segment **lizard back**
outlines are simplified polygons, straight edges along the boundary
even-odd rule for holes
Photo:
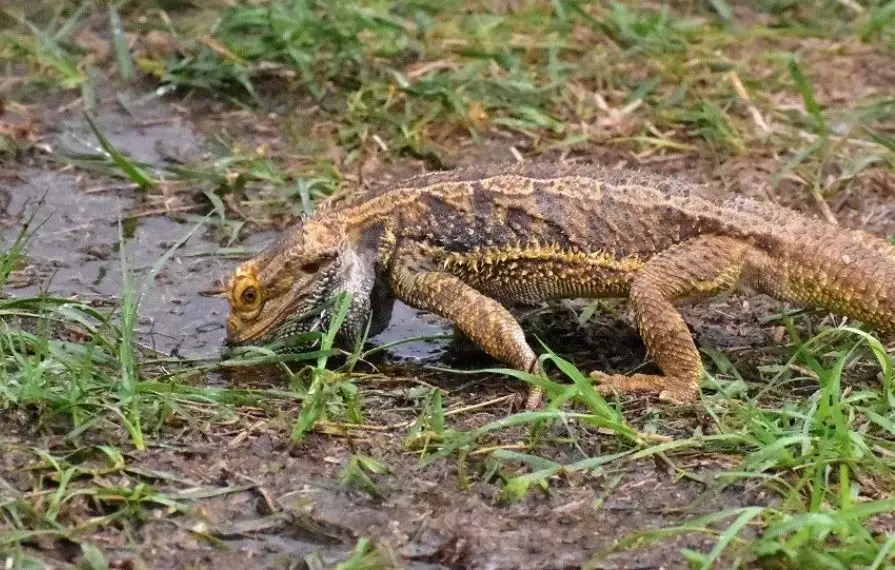
[[[402,181],[399,186],[382,185],[333,208],[344,214],[350,231],[378,233],[383,224],[403,238],[420,241],[455,252],[535,242],[579,252],[603,252],[618,258],[636,256],[646,259],[678,243],[706,233],[763,240],[771,250],[780,245],[768,231],[768,219],[791,222],[786,210],[748,199],[727,202],[708,188],[645,172],[592,167],[537,164],[522,166],[493,165],[424,175]],[[806,218],[795,216],[802,225]]]

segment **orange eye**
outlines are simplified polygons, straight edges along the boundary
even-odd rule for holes
[[[257,303],[259,299],[259,295],[255,286],[249,286],[244,289],[240,295],[240,298],[242,302],[249,306],[251,306]]]

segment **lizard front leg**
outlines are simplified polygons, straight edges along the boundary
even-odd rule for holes
[[[411,306],[437,314],[446,318],[489,354],[516,369],[536,374],[538,369],[537,357],[527,342],[521,326],[503,305],[473,288],[454,276],[436,269],[428,269],[435,264],[426,258],[423,249],[412,245],[399,247],[388,261],[388,272],[391,285],[395,296]],[[532,386],[525,405],[528,410],[535,409],[540,405],[543,393],[541,389]]]
[[[685,322],[672,303],[677,300],[714,294],[731,289],[738,283],[743,265],[749,255],[759,253],[746,243],[732,238],[717,236],[704,236],[681,244],[653,257],[634,276],[629,294],[634,323],[645,343],[648,352],[665,375],[634,374],[629,376],[594,372],[590,375],[601,384],[598,389],[603,393],[634,393],[657,394],[661,399],[678,402],[694,401],[698,393],[698,383],[703,371],[701,358]]]

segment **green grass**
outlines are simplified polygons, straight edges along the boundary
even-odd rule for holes
[[[648,457],[661,457],[673,465],[682,452],[726,453],[740,456],[740,464],[707,485],[711,493],[730,485],[757,483],[779,498],[778,506],[735,509],[696,518],[679,527],[645,531],[622,542],[617,548],[659,539],[676,532],[703,532],[718,536],[718,547],[710,553],[685,552],[695,567],[709,568],[721,554],[744,561],[756,558],[816,568],[877,567],[895,561],[894,541],[869,529],[874,516],[895,511],[895,497],[870,498],[865,488],[889,488],[895,481],[895,423],[891,420],[895,399],[892,359],[876,338],[859,329],[829,329],[804,341],[792,327],[792,358],[764,383],[733,397],[725,382],[715,377],[700,406],[711,419],[708,433],[658,443],[629,425],[622,415],[595,392],[586,377],[568,362],[548,352],[543,362],[551,362],[572,382],[565,384],[508,370],[497,371],[540,384],[547,390],[548,403],[544,411],[515,414],[471,430],[454,428],[446,421],[439,392],[435,391],[408,434],[407,445],[420,451],[424,463],[456,457],[476,471],[484,464],[470,458],[496,434],[515,427],[529,427],[528,453],[497,448],[489,454],[491,472],[500,474],[503,500],[518,501],[534,487],[549,488],[551,481],[578,471],[586,473]],[[363,389],[352,384],[350,376],[326,369],[335,327],[325,335],[318,353],[297,355],[299,359],[314,360],[307,372],[292,376],[291,390],[251,394],[231,390],[194,388],[188,378],[203,368],[167,362],[165,375],[154,370],[152,357],[133,351],[133,319],[145,290],[126,282],[119,309],[109,316],[65,299],[41,298],[1,301],[0,312],[6,318],[33,320],[37,332],[6,327],[0,339],[0,395],[5,409],[35,412],[48,429],[64,428],[65,451],[29,450],[41,459],[31,467],[55,483],[52,495],[39,505],[12,496],[0,505],[8,529],[5,547],[45,534],[75,540],[117,520],[141,516],[146,507],[166,507],[169,516],[190,511],[188,493],[161,493],[143,479],[158,476],[130,470],[124,449],[143,450],[148,440],[164,438],[170,424],[226,420],[242,405],[256,406],[286,398],[305,402],[291,434],[301,438],[321,420],[364,424]],[[543,428],[552,424],[590,426],[616,434],[617,451],[561,464],[535,453],[552,445]],[[342,483],[381,497],[374,479],[388,468],[371,457],[355,456],[342,472]],[[67,503],[86,497],[104,513],[79,526],[68,526],[59,518]],[[844,370],[878,370],[878,384],[843,385]],[[125,488],[96,487],[83,482],[117,473],[134,483]],[[4,277],[21,261],[21,240],[0,261]],[[806,383],[819,386],[808,397],[792,401],[785,392]],[[80,341],[55,339],[60,323],[79,332]],[[245,355],[214,366],[246,366],[260,361]],[[737,534],[747,526],[764,530],[756,540],[740,539]],[[101,470],[81,465],[93,457],[106,464]],[[359,545],[353,560],[377,554]],[[92,433],[105,433],[106,444],[89,443]],[[580,412],[562,411],[566,402],[576,403]],[[282,360],[264,352],[260,358],[275,362]],[[89,541],[81,543],[86,555],[92,547]]]
[[[450,167],[457,159],[456,140],[488,141],[533,155],[586,154],[590,145],[646,160],[672,155],[710,156],[719,163],[732,159],[750,161],[767,152],[784,158],[773,180],[801,180],[810,195],[829,198],[873,165],[892,165],[895,140],[888,126],[893,116],[891,96],[873,95],[828,105],[816,98],[814,82],[825,79],[825,58],[809,51],[792,56],[792,42],[810,36],[856,50],[865,45],[883,54],[893,52],[892,2],[823,2],[808,6],[792,2],[754,2],[768,25],[736,15],[725,1],[707,3],[682,15],[638,2],[530,2],[510,11],[463,10],[463,2],[416,0],[397,9],[382,0],[336,3],[313,0],[274,0],[185,17],[182,5],[170,4],[164,17],[146,16],[135,31],[164,33],[176,51],[166,57],[148,50],[128,57],[116,32],[122,13],[133,22],[140,7],[104,9],[101,27],[109,32],[113,77],[132,77],[131,64],[189,100],[220,98],[279,115],[274,126],[287,133],[287,144],[264,152],[248,151],[239,124],[231,129],[235,138],[222,138],[215,163],[168,173],[168,181],[192,184],[198,174],[216,195],[234,192],[256,222],[306,212],[311,201],[305,198],[299,211],[294,198],[310,185],[324,195],[338,189],[372,153],[421,159],[431,168]],[[85,104],[96,99],[94,82],[86,73],[84,47],[71,39],[77,26],[88,19],[91,5],[72,2],[52,11],[9,15],[9,49],[0,51],[0,61],[27,63],[25,77],[81,90]],[[617,118],[592,99],[599,93],[614,112],[637,102],[630,113]],[[803,101],[804,111],[791,105],[793,95]],[[820,174],[840,169],[837,179]]]
[[[713,0],[660,10],[644,2],[520,2],[517,9],[495,10],[452,0],[334,2],[277,0],[199,12],[176,2],[151,11],[141,4],[66,3],[5,16],[0,24],[0,63],[15,81],[12,98],[30,102],[46,89],[79,95],[86,109],[96,105],[97,74],[74,32],[89,20],[107,31],[112,53],[103,70],[122,93],[134,78],[147,81],[186,106],[215,99],[249,114],[245,123],[220,122],[209,138],[209,156],[189,165],[141,164],[118,151],[96,127],[97,153],[51,158],[84,173],[126,179],[146,195],[183,195],[202,204],[196,227],[211,227],[228,247],[237,244],[246,230],[309,213],[320,199],[360,182],[357,174],[372,155],[388,165],[421,160],[431,169],[472,156],[510,147],[529,157],[600,153],[635,164],[681,158],[712,167],[761,164],[774,191],[821,205],[895,168],[895,93],[881,89],[838,100],[829,96],[830,57],[867,50],[886,62],[895,54],[895,1],[756,1],[744,17],[741,3]],[[732,488],[761,489],[767,502],[682,519],[682,524],[625,537],[611,551],[647,545],[679,533],[712,536],[713,549],[681,553],[693,568],[895,568],[895,537],[886,516],[895,510],[895,396],[892,355],[866,330],[846,326],[805,334],[806,316],[775,316],[788,335],[783,355],[741,375],[721,350],[704,347],[711,371],[695,408],[651,407],[643,418],[624,415],[625,406],[601,398],[575,365],[549,351],[544,358],[552,378],[491,370],[545,388],[549,399],[543,411],[503,415],[481,422],[446,389],[421,384],[403,392],[378,390],[365,365],[378,349],[336,350],[329,330],[315,352],[281,354],[259,349],[202,361],[172,359],[140,346],[135,333],[141,302],[177,244],[137,283],[129,279],[111,311],[56,296],[0,298],[0,403],[6,424],[57,437],[52,446],[34,438],[8,445],[8,453],[27,457],[33,488],[25,494],[0,475],[0,560],[13,567],[40,568],[33,546],[45,537],[76,544],[87,568],[106,565],[97,529],[124,528],[157,517],[173,522],[195,514],[206,497],[241,490],[236,484],[210,488],[179,475],[133,467],[141,454],[183,436],[236,426],[242,431],[262,417],[277,436],[300,450],[312,433],[337,436],[356,428],[387,432],[398,452],[417,455],[422,476],[428,466],[450,464],[464,493],[475,483],[497,486],[502,504],[524,501],[580,477],[602,477],[609,487],[615,473],[639,460],[656,460],[677,478],[704,483],[707,498]],[[390,496],[394,466],[360,448],[340,468],[340,484],[378,500]],[[206,386],[207,373],[273,365],[286,377],[279,389]],[[394,563],[389,548],[362,537],[339,568],[382,568]],[[127,32],[142,37],[150,31],[169,33],[174,55],[128,51]],[[24,262],[30,226],[0,257],[0,289]],[[684,466],[692,455],[731,457],[735,466],[711,476]],[[403,405],[399,424],[378,425],[383,399]],[[272,126],[282,140],[250,132],[255,124]],[[123,274],[132,274],[124,235],[120,253]],[[599,439],[600,453],[585,452],[584,439]],[[594,553],[593,567],[612,552]],[[805,50],[804,39],[824,46]]]
[[[873,518],[895,510],[895,497],[872,495],[895,484],[895,423],[891,420],[895,399],[892,359],[876,338],[859,329],[835,328],[802,341],[793,328],[792,358],[765,382],[733,397],[725,381],[715,377],[699,405],[711,420],[705,433],[661,442],[629,425],[620,412],[598,395],[582,373],[566,361],[550,353],[546,356],[572,383],[562,383],[506,370],[501,372],[543,385],[549,394],[545,411],[514,414],[471,430],[454,427],[445,418],[439,392],[432,392],[405,444],[419,452],[425,464],[454,457],[471,469],[470,478],[486,467],[501,480],[504,501],[521,500],[533,487],[548,488],[553,480],[578,472],[589,473],[648,457],[660,457],[674,466],[678,454],[697,452],[739,455],[740,464],[707,483],[710,494],[733,484],[759,485],[778,498],[777,507],[745,507],[696,518],[678,527],[646,531],[621,542],[615,550],[678,533],[702,532],[718,536],[717,548],[709,553],[684,552],[695,567],[709,568],[720,555],[742,561],[755,559],[814,568],[885,567],[895,561],[895,538],[871,531]],[[224,421],[246,405],[267,407],[278,401],[305,401],[292,433],[302,437],[322,419],[364,425],[363,387],[352,384],[352,376],[326,370],[333,330],[326,335],[318,353],[298,355],[299,359],[317,360],[293,377],[290,391],[248,392],[193,387],[190,377],[203,369],[193,364],[168,362],[162,375],[154,368],[152,356],[133,351],[133,318],[143,291],[131,285],[125,288],[119,309],[109,316],[65,299],[41,298],[1,301],[0,313],[9,318],[34,320],[37,333],[6,327],[0,338],[0,395],[4,408],[37,414],[46,429],[63,429],[65,444],[55,451],[19,450],[37,456],[31,468],[53,482],[51,495],[39,505],[13,496],[0,503],[7,530],[2,548],[16,558],[15,544],[44,534],[78,541],[97,528],[141,515],[148,508],[165,507],[168,517],[190,511],[191,495],[185,491],[160,493],[150,481],[164,476],[130,469],[127,457],[151,441],[163,440],[171,425]],[[598,428],[615,435],[617,451],[562,464],[539,455],[553,444],[545,429],[552,424]],[[383,496],[374,479],[389,469],[375,459],[358,455],[342,470],[342,482],[377,497]],[[521,426],[529,429],[528,452],[498,448],[487,454],[490,464],[471,458],[500,432]],[[59,518],[67,503],[86,498],[104,513],[73,527]],[[876,371],[879,377],[867,385],[843,382],[844,370]],[[126,487],[94,486],[88,482],[116,474],[132,482]],[[4,276],[20,261],[18,244],[0,262]],[[794,386],[817,385],[808,396],[794,401],[785,395]],[[79,332],[79,341],[55,339],[60,323]],[[215,366],[248,366],[260,360],[245,356]],[[756,538],[745,539],[738,536],[746,526],[763,530]],[[353,560],[376,554],[360,544]],[[107,443],[89,443],[100,432]],[[678,467],[679,476],[701,477]],[[564,411],[567,401],[580,411]],[[282,361],[268,354],[260,357],[273,362]],[[91,542],[84,541],[81,548],[90,553]]]
[[[749,153],[757,145],[788,158],[775,179],[794,173],[826,197],[840,187],[826,188],[818,173],[838,162],[850,177],[860,176],[869,165],[892,162],[892,135],[884,127],[893,117],[888,97],[854,100],[839,108],[823,107],[813,94],[812,77],[823,77],[822,59],[812,64],[812,75],[796,57],[778,57],[793,34],[858,38],[885,49],[893,26],[878,16],[891,9],[887,3],[871,3],[862,13],[852,13],[839,2],[826,2],[813,11],[792,4],[761,2],[759,8],[778,18],[771,28],[719,17],[725,3],[711,3],[714,9],[684,18],[633,3],[535,2],[504,12],[463,11],[457,3],[417,1],[395,11],[388,2],[329,3],[306,0],[279,0],[257,6],[238,5],[223,13],[195,40],[196,30],[177,30],[184,56],[142,63],[163,82],[193,96],[224,96],[289,116],[296,97],[308,97],[305,106],[320,105],[317,122],[336,125],[332,140],[341,150],[340,171],[351,170],[372,145],[392,155],[422,159],[431,167],[445,167],[453,161],[451,148],[457,136],[481,141],[501,132],[530,153],[577,152],[594,143],[646,157],[671,153],[714,156],[719,161]],[[607,102],[617,110],[640,99],[641,105],[623,120],[609,120],[590,98],[592,93],[609,93]],[[778,109],[774,100],[793,94],[803,99],[805,111]],[[296,141],[295,153],[321,154],[320,141]],[[739,80],[753,101],[743,101],[733,84]],[[269,196],[268,204],[282,212],[280,198]],[[755,113],[762,115],[770,131],[755,123]],[[830,124],[835,124],[838,138],[830,140]]]

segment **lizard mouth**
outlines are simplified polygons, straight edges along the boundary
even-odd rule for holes
[[[268,344],[274,344],[287,343],[290,341],[299,341],[291,344],[299,344],[303,346],[312,347],[317,344],[319,338],[301,339],[297,337],[319,332],[323,323],[323,315],[319,313],[312,315],[306,315],[299,317],[288,319],[268,335],[260,340]]]
[[[225,343],[227,350],[248,346],[262,346],[276,350],[283,347],[293,347],[312,348],[319,342],[318,333],[323,327],[325,316],[325,311],[316,309],[296,315],[288,316],[277,326],[241,334],[228,335]]]

